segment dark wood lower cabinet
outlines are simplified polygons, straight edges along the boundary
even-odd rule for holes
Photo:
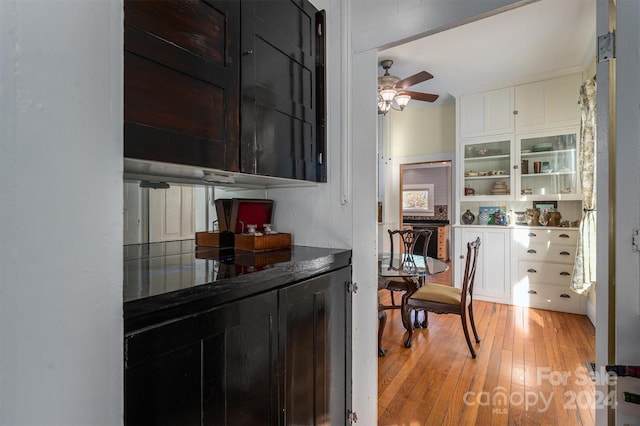
[[[283,425],[334,425],[345,424],[347,410],[350,406],[350,389],[345,385],[348,374],[350,353],[347,333],[349,329],[351,298],[344,285],[351,279],[351,268],[345,268],[326,275],[288,287],[280,291],[279,315],[280,361],[284,382],[281,391],[284,413]]]
[[[231,425],[346,424],[346,411],[350,408],[350,312],[351,300],[345,284],[351,279],[351,266],[321,276],[227,304],[130,333],[125,336],[125,425]]]

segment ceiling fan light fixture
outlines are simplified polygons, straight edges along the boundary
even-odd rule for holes
[[[386,102],[384,103],[391,103],[397,95],[397,91],[393,89],[384,89],[386,90],[381,90],[380,93],[381,98]]]
[[[380,99],[378,103],[378,114],[386,114],[391,108],[391,104],[390,102],[386,102]]]
[[[378,114],[385,114],[392,109],[399,111],[403,111],[411,99],[426,102],[433,102],[438,99],[438,95],[418,92],[412,92],[405,90],[412,86],[424,82],[434,77],[426,71],[421,71],[411,76],[401,79],[398,77],[390,74],[389,70],[393,64],[393,60],[387,59],[380,61],[380,65],[385,71],[383,75],[378,76]]]
[[[404,109],[411,99],[411,96],[406,94],[400,94],[395,97],[395,101],[401,110],[405,110]]]

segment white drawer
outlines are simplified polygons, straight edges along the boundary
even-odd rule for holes
[[[526,279],[528,283],[533,283],[557,285],[569,287],[573,271],[573,264],[558,264],[535,262],[520,261],[518,271],[518,281],[520,282]]]
[[[521,285],[514,287],[513,300],[515,305],[552,310],[557,311],[584,314],[585,306],[585,296],[580,295],[571,291],[568,287],[566,288],[556,286],[539,284],[531,284],[527,285]]]
[[[528,246],[533,243],[547,243],[554,244],[573,245],[577,244],[578,232],[576,228],[571,229],[553,228],[555,229],[533,228],[528,229],[524,228],[522,229],[516,229],[514,232],[514,237],[517,242],[524,246]]]
[[[569,264],[573,264],[575,259],[576,247],[575,245],[565,245],[545,243],[530,243],[529,246],[524,246],[520,245],[518,249],[518,256],[519,260],[530,261],[542,261]]]

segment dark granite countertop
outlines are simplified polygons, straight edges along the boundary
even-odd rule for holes
[[[289,249],[260,252],[251,252],[195,246],[194,239],[167,242],[124,246],[124,321],[125,333],[154,324],[213,307],[218,305],[304,280],[351,264],[351,250],[336,249],[301,246],[293,246]]]

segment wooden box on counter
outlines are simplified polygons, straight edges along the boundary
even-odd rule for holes
[[[195,232],[195,240],[196,246],[230,248],[234,247],[235,234],[231,232],[223,231],[225,232],[211,232],[208,231],[204,232]]]
[[[254,235],[236,234],[234,246],[237,250],[252,251],[252,252],[259,251],[276,250],[291,247],[291,233],[278,233],[276,234],[264,234],[258,236]]]

